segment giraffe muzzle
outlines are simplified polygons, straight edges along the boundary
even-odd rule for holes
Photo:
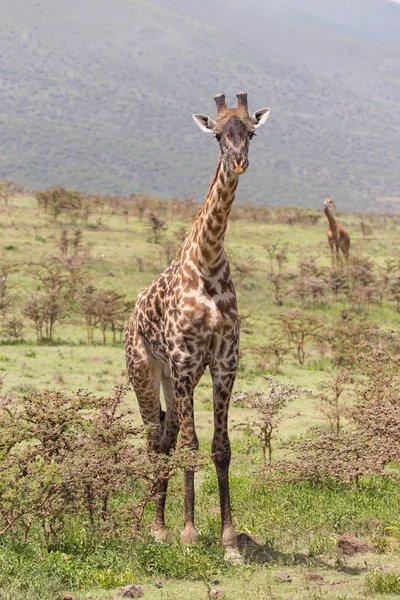
[[[246,160],[246,158],[247,157],[243,156],[239,158],[239,160],[235,158],[232,159],[233,167],[233,172],[236,174],[243,174],[247,167]]]

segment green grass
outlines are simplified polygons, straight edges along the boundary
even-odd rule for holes
[[[368,593],[382,595],[380,594],[390,593],[399,596],[400,594],[400,576],[398,573],[382,572],[377,571],[369,575],[367,579],[366,589]]]
[[[88,590],[105,598],[108,591],[133,582],[143,584],[147,597],[156,599],[170,593],[172,598],[200,598],[214,579],[220,580],[228,599],[255,598],[263,589],[269,592],[266,598],[280,598],[284,590],[301,599],[322,598],[338,598],[338,592],[358,594],[365,589],[372,593],[397,593],[398,576],[380,573],[377,569],[396,565],[398,554],[389,552],[345,559],[339,557],[335,549],[337,534],[349,532],[372,541],[385,532],[399,533],[399,504],[387,502],[399,496],[399,486],[385,482],[371,482],[358,491],[339,486],[324,488],[307,484],[284,486],[270,490],[246,474],[236,475],[234,467],[232,480],[235,520],[239,532],[246,532],[257,536],[258,542],[242,550],[243,562],[238,567],[224,561],[222,550],[218,544],[219,522],[217,511],[218,502],[215,477],[210,468],[198,492],[197,513],[199,544],[193,548],[182,547],[178,542],[182,508],[180,477],[173,480],[167,515],[170,537],[165,543],[158,544],[146,535],[137,541],[130,541],[124,536],[120,539],[99,539],[80,521],[71,522],[51,552],[46,551],[33,534],[29,543],[13,543],[10,538],[2,539],[0,545],[1,580],[6,589],[13,589],[18,600],[23,597],[48,599],[71,590],[79,598],[83,598]],[[281,583],[275,577],[282,572],[291,575],[292,583]],[[155,587],[156,580],[162,580],[163,592]],[[320,575],[320,579],[310,579],[310,573]]]

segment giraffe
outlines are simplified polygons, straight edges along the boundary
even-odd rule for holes
[[[341,250],[345,258],[348,259],[350,246],[350,237],[347,231],[339,224],[332,211],[332,207],[336,209],[335,203],[330,195],[324,200],[324,211],[328,220],[327,236],[331,251],[332,266],[341,262],[339,255],[339,249]]]
[[[208,365],[213,385],[214,432],[211,449],[219,486],[221,521],[221,542],[227,556],[236,554],[237,538],[232,519],[229,488],[229,471],[231,452],[228,430],[228,409],[238,365],[239,325],[236,297],[224,244],[228,219],[240,176],[248,167],[249,141],[256,135],[255,130],[266,122],[270,112],[267,108],[256,111],[251,117],[248,112],[247,93],[237,94],[237,108],[228,108],[223,93],[215,97],[217,112],[216,121],[203,114],[191,115],[201,131],[214,135],[219,145],[220,155],[215,174],[204,203],[193,223],[191,231],[169,267],[138,295],[134,311],[126,327],[126,357],[128,377],[136,394],[143,422],[152,425],[147,442],[149,451],[168,454],[173,449],[180,433],[179,448],[198,449],[193,406],[194,390]],[[197,536],[194,521],[194,472],[187,468],[184,473],[184,526],[180,536],[182,544],[196,544]],[[155,502],[155,515],[152,525],[152,531],[155,538],[162,541],[166,536],[164,513],[168,481],[160,480]],[[162,385],[166,407],[165,413],[160,406],[160,385]]]

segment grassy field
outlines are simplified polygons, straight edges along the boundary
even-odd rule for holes
[[[361,596],[391,598],[400,596],[400,497],[398,484],[380,480],[366,480],[359,490],[339,484],[323,487],[307,483],[269,487],[259,476],[262,459],[260,446],[249,441],[238,426],[252,413],[241,405],[232,405],[230,416],[233,443],[232,494],[236,530],[255,536],[257,541],[243,549],[241,565],[225,563],[218,541],[219,528],[218,493],[213,468],[209,464],[197,476],[197,511],[200,542],[197,548],[182,548],[178,543],[183,501],[181,477],[174,477],[167,517],[171,532],[168,541],[156,545],[145,532],[140,540],[96,537],[79,518],[72,519],[54,548],[46,550],[39,533],[34,531],[28,541],[18,544],[11,535],[0,536],[0,598],[34,599],[61,598],[63,593],[72,592],[76,598],[115,598],[117,589],[129,583],[143,584],[145,598],[177,600],[211,598],[213,588],[222,587],[228,600],[250,598],[312,600],[323,599],[350,600]],[[387,294],[382,300],[354,301],[343,295],[335,300],[328,287],[315,301],[307,296],[302,305],[292,286],[299,272],[299,260],[312,257],[322,272],[329,272],[330,258],[324,214],[303,226],[296,211],[291,223],[278,212],[266,215],[246,209],[237,212],[229,225],[226,246],[231,257],[240,313],[246,317],[242,322],[241,363],[235,390],[264,389],[266,375],[274,370],[272,362],[258,363],[255,348],[268,344],[268,339],[280,329],[276,316],[292,308],[302,308],[305,314],[321,318],[327,329],[345,311],[367,320],[385,337],[399,329],[400,318],[394,298]],[[33,266],[56,254],[63,228],[71,235],[78,226],[83,232],[82,243],[92,258],[84,276],[98,288],[113,289],[130,300],[166,266],[166,243],[176,240],[181,229],[189,232],[190,220],[173,211],[169,204],[160,205],[159,212],[167,223],[161,244],[149,242],[148,217],[140,220],[133,207],[127,214],[114,214],[106,207],[101,213],[93,211],[84,225],[61,216],[58,222],[43,213],[32,196],[20,196],[0,211],[0,261],[18,267],[6,280],[13,297],[12,313],[21,315],[28,295],[38,286],[33,276]],[[112,344],[110,331],[105,346],[97,329],[93,343],[88,345],[82,315],[72,309],[56,327],[54,343],[37,342],[32,323],[24,316],[25,329],[20,340],[12,341],[3,335],[0,347],[0,373],[6,373],[3,391],[22,393],[50,389],[73,391],[83,387],[96,394],[107,394],[124,369],[123,343]],[[400,224],[396,218],[378,216],[366,221],[373,230],[363,237],[359,215],[343,214],[338,217],[351,235],[351,256],[369,258],[376,287],[392,259],[399,269],[400,253],[397,243]],[[318,393],[318,386],[339,368],[328,340],[310,338],[306,343],[305,363],[300,365],[294,348],[290,349],[275,376],[279,382],[290,382]],[[327,427],[327,421],[317,409],[318,398],[302,394],[285,408],[278,438],[289,439],[308,434],[312,426]],[[201,450],[209,453],[212,431],[212,406],[210,379],[207,373],[196,390],[196,419]],[[287,259],[283,264],[283,306],[275,303],[267,248],[274,244],[286,249]],[[348,532],[374,544],[378,552],[347,558],[336,549],[337,535]],[[125,400],[140,421],[133,392]],[[291,581],[280,581],[279,573],[289,574]],[[147,509],[146,523],[151,522],[151,507]],[[344,393],[343,400],[350,403],[352,395]],[[388,572],[394,581],[383,581]],[[279,456],[278,439],[273,444]],[[136,257],[144,258],[141,266]]]

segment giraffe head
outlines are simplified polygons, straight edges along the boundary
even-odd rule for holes
[[[324,206],[328,208],[331,207],[335,209],[336,211],[336,206],[331,196],[327,196],[324,202]]]
[[[249,164],[248,158],[249,144],[255,134],[255,130],[266,122],[271,109],[265,108],[261,109],[255,112],[250,116],[248,111],[247,96],[246,92],[237,94],[238,104],[236,108],[228,108],[225,101],[225,96],[221,94],[215,97],[217,109],[217,116],[215,121],[208,116],[201,114],[194,114],[193,118],[198,127],[203,131],[207,133],[212,133],[219,143],[221,154],[221,158],[228,172],[234,173],[238,175],[242,174],[247,168]]]

